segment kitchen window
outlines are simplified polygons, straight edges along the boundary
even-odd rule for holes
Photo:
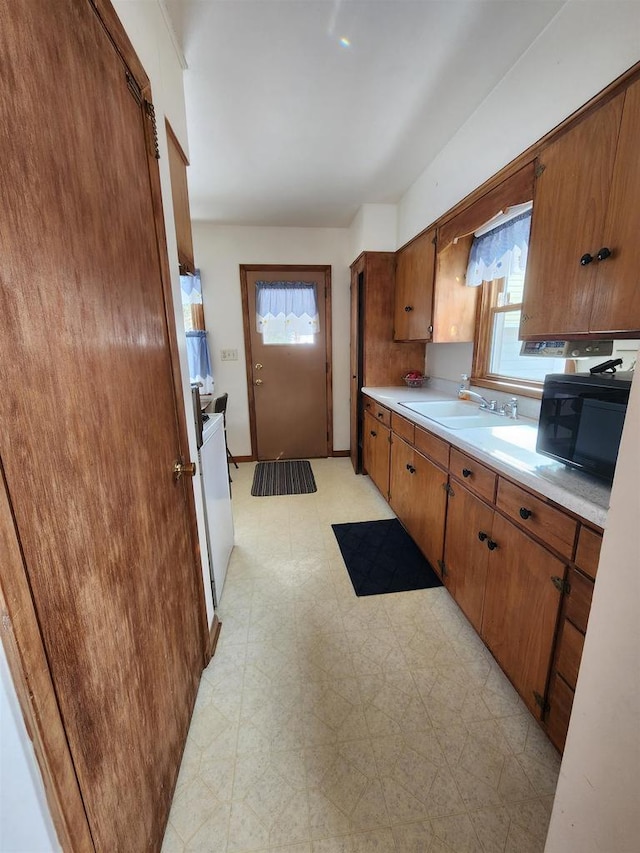
[[[474,384],[499,390],[539,397],[545,374],[565,371],[565,359],[520,356],[521,343],[518,339],[531,217],[532,203],[527,203],[502,214],[477,231],[471,248],[467,278],[467,285],[481,287],[476,339],[472,372]]]

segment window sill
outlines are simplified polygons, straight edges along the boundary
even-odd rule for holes
[[[487,388],[509,394],[537,399],[541,399],[543,388],[542,383],[513,380],[483,378],[471,376],[471,385]]]

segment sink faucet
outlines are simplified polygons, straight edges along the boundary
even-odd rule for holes
[[[462,399],[468,399],[472,398],[480,401],[480,409],[486,409],[490,411],[498,411],[497,406],[497,401],[494,400],[490,401],[483,396],[467,388],[461,388],[458,393],[458,396]]]
[[[505,403],[501,406],[500,412],[506,416],[512,419],[518,419],[518,401],[517,397],[511,397],[509,401]]]

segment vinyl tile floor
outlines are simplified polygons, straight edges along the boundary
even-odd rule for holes
[[[560,763],[557,754],[445,588],[356,598],[330,524],[392,517],[391,510],[367,477],[354,475],[348,458],[312,460],[318,492],[299,496],[250,497],[254,463],[233,470],[233,502],[236,539],[219,610],[222,628],[215,656],[203,674],[162,851],[330,853],[537,853],[543,850]]]

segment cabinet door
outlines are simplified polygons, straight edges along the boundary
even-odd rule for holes
[[[414,451],[413,500],[414,511],[411,515],[412,530],[410,531],[415,541],[434,569],[438,570],[438,562],[442,559],[443,551],[447,497],[446,491],[447,475],[443,470],[417,451]]]
[[[526,274],[520,332],[522,339],[567,336],[588,332],[597,270],[600,262],[596,261],[581,266],[581,259],[586,253],[595,256],[602,245],[604,227],[624,98],[621,94],[594,112],[546,148],[539,157],[537,178],[535,186],[532,226]]]
[[[432,339],[434,343],[455,342],[473,342],[476,318],[476,307],[479,288],[466,287],[465,282],[470,250],[474,235],[462,237],[442,250],[437,252],[436,259],[434,288],[433,331]]]
[[[395,283],[395,306],[394,339],[398,341],[430,340],[432,335],[432,313],[435,253],[435,229],[430,229],[399,252],[397,256]]]
[[[564,577],[565,567],[562,562],[497,513],[494,518],[491,539],[495,546],[490,555],[482,623],[482,637],[534,715],[540,718],[541,710],[534,695],[544,698],[561,598],[561,594],[551,580],[553,576]]]
[[[446,569],[444,580],[448,589],[471,623],[479,633],[481,629],[483,608],[488,564],[490,553],[486,544],[491,537],[494,513],[492,509],[460,485],[454,482],[450,491],[447,510],[445,552],[444,561]]]
[[[638,223],[637,208],[640,195],[640,158],[638,154],[638,141],[640,137],[640,80],[626,90],[606,224],[600,244],[595,247],[596,251],[606,246],[612,253],[609,257],[593,264],[597,269],[596,285],[590,330],[595,332],[640,331],[640,288],[638,284],[638,270],[640,266],[640,242],[638,238]]]
[[[414,450],[403,440],[393,433],[391,448],[390,483],[390,492],[389,499],[390,505],[400,520],[411,534],[415,526],[414,476],[415,478]]]
[[[363,441],[365,469],[386,500],[389,490],[390,429],[374,419],[369,413],[365,411],[364,420],[364,432]]]

